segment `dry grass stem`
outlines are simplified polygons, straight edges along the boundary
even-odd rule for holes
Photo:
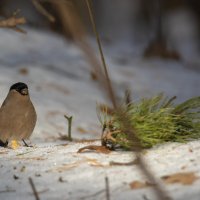
[[[142,147],[139,139],[136,135],[135,132],[134,127],[132,127],[130,122],[129,116],[127,116],[125,112],[117,107],[116,100],[115,102],[116,97],[112,88],[112,84],[111,84],[106,64],[99,36],[96,26],[93,13],[93,10],[89,0],[86,0],[86,2],[91,21],[98,45],[101,58],[104,68],[106,78],[107,88],[110,95],[109,95],[113,104],[113,107],[117,109],[118,115],[123,125],[123,131],[127,133],[129,140],[133,143],[132,146],[132,150],[135,151],[136,155],[136,161],[139,165],[141,170],[147,177],[155,186],[154,188],[158,198],[163,200],[168,199],[170,199],[167,195],[164,189],[163,190],[157,182],[152,173],[148,170],[145,162],[140,154]]]
[[[86,0],[86,2],[90,18],[91,23],[93,28],[98,46],[99,51],[101,58],[102,63],[105,75],[105,79],[106,79],[107,86],[109,93],[110,98],[112,102],[114,108],[117,108],[116,98],[114,94],[113,88],[111,82],[108,71],[104,56],[103,51],[101,44],[101,43],[98,31],[97,30],[96,24],[94,18],[94,14],[93,9],[91,3],[91,1],[90,0]]]
[[[55,22],[55,17],[48,12],[42,5],[38,0],[32,0],[32,2],[35,7],[38,11],[39,12],[44,16],[51,22]]]

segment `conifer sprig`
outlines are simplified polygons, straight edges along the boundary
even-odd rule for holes
[[[142,147],[147,148],[153,147],[153,146],[167,142],[185,142],[200,138],[200,97],[195,97],[188,100],[178,105],[174,105],[175,97],[170,98],[166,98],[162,93],[152,98],[147,98],[143,99],[138,102],[134,102],[129,105],[125,105],[120,108],[124,110],[136,132],[138,138],[140,139]],[[128,138],[126,133],[121,130],[125,130],[117,113],[113,113],[108,120],[108,116],[104,117],[104,127],[105,131],[102,137],[102,144],[108,145],[114,149],[119,146],[125,149],[130,149],[131,143]],[[107,116],[109,114],[103,113]]]

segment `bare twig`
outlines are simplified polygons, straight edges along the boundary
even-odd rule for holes
[[[55,17],[46,10],[38,0],[32,0],[32,2],[35,7],[38,11],[39,12],[43,15],[51,22],[55,22]]]
[[[33,191],[34,197],[35,195],[35,200],[40,200],[38,193],[36,189],[33,181],[31,177],[29,177],[29,182]]]
[[[106,200],[110,200],[110,194],[109,181],[108,177],[106,175],[105,179],[106,193]]]

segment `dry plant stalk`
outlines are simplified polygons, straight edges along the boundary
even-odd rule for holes
[[[101,43],[98,31],[97,30],[96,24],[94,18],[94,14],[91,3],[89,0],[86,0],[86,2],[90,18],[94,33],[95,33],[96,39],[98,46],[99,51],[101,58],[102,63],[105,75],[106,82],[107,84],[107,88],[110,95],[109,95],[112,102],[113,106],[115,109],[117,108],[116,97],[114,93],[113,89],[109,75],[107,67],[104,56],[103,51],[101,44]]]
[[[55,17],[48,12],[41,4],[39,0],[32,0],[33,5],[34,5],[38,12],[39,12],[43,15],[51,22],[55,22]]]
[[[139,165],[141,170],[154,185],[155,193],[156,193],[158,198],[162,200],[166,199],[170,199],[165,191],[159,184],[153,175],[148,169],[141,155],[142,147],[139,139],[135,133],[134,127],[131,126],[130,119],[126,112],[125,112],[118,107],[115,100],[116,96],[113,90],[113,88],[110,81],[109,75],[107,72],[107,64],[106,66],[104,55],[101,46],[101,44],[98,32],[96,28],[96,24],[94,18],[93,11],[90,0],[85,0],[87,5],[88,11],[90,15],[90,18],[96,38],[101,56],[102,61],[103,65],[108,86],[107,87],[109,90],[111,99],[114,107],[118,113],[119,118],[121,118],[120,122],[121,121],[123,125],[123,131],[127,133],[129,140],[133,143],[132,146],[132,150],[135,152],[136,156],[136,161]]]

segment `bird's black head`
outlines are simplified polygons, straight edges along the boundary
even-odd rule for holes
[[[25,83],[20,82],[13,84],[10,88],[10,92],[12,90],[16,90],[18,92],[22,95],[28,95],[28,87]]]

